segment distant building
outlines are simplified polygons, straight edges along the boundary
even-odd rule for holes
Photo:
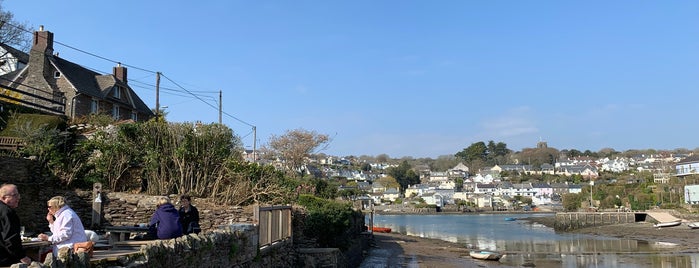
[[[699,204],[699,185],[686,185],[684,190],[685,194],[685,203],[688,204]]]

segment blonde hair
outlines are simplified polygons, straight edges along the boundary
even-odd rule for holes
[[[54,196],[47,202],[49,206],[54,206],[58,208],[61,208],[66,205],[65,198],[61,196]]]
[[[166,196],[162,196],[158,198],[157,206],[159,207],[163,205],[171,203],[170,199],[168,199],[170,198]]]

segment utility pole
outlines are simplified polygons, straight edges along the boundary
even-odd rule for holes
[[[161,72],[156,72],[156,122],[160,121],[160,111],[159,94],[160,74],[160,73]]]
[[[256,142],[256,126],[251,127],[253,128],[253,163],[256,163],[257,159]]]
[[[222,124],[222,90],[220,90],[219,93],[219,124]]]

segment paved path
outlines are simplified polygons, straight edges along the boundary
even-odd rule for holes
[[[659,222],[662,223],[666,222],[670,222],[678,220],[680,220],[680,219],[666,212],[647,212],[647,215],[653,218]]]

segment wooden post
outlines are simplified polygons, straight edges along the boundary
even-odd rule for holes
[[[95,183],[93,186],[93,194],[94,198],[92,204],[92,215],[91,228],[94,229],[100,229],[101,224],[102,210],[102,203],[101,190],[102,186],[101,183]]]

